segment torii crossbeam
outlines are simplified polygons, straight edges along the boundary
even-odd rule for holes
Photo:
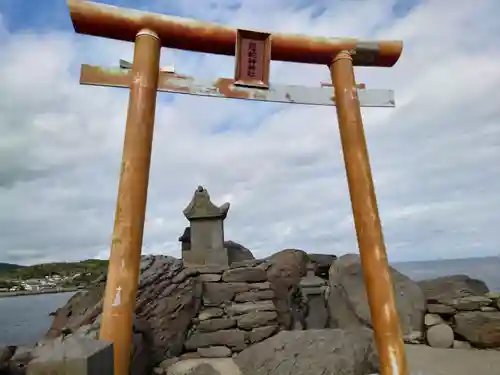
[[[326,38],[242,30],[211,23],[127,9],[81,0],[67,0],[75,32],[135,43],[133,64],[111,69],[82,65],[81,84],[130,88],[130,94],[116,212],[101,326],[100,338],[114,343],[115,375],[129,375],[132,333],[132,318],[135,307],[147,196],[157,91],[220,97],[302,104],[336,106],[344,160],[367,293],[381,366],[382,375],[408,375],[403,342],[379,215],[360,110],[360,106],[394,107],[394,97],[391,90],[369,90],[355,83],[353,66],[391,67],[396,63],[402,53],[402,41],[379,41],[369,42],[352,39]],[[172,69],[162,70],[159,65],[161,47],[236,56],[235,77],[206,82],[177,74]],[[330,70],[333,88],[329,85],[316,87],[279,86],[269,83],[269,65],[272,60],[326,65]]]

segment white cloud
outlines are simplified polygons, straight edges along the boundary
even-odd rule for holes
[[[425,1],[401,18],[391,17],[392,0],[317,2],[308,7],[292,1],[179,1],[181,13],[240,26],[316,35],[403,39],[406,45],[401,59],[393,69],[357,68],[358,81],[374,88],[395,88],[397,109],[363,109],[366,130],[386,242],[391,260],[439,258],[498,254],[499,235],[495,221],[500,211],[500,172],[496,166],[500,157],[499,90],[500,30],[496,17],[500,8],[496,0],[481,0],[452,7],[441,1]],[[216,203],[232,202],[226,225],[226,237],[243,243],[260,257],[286,247],[299,247],[311,252],[340,253],[356,251],[356,242],[334,108],[282,105],[159,94],[144,246],[145,252],[180,255],[177,239],[187,223],[182,213],[197,185],[205,184]],[[3,32],[0,23],[0,133],[0,260],[27,263],[48,260],[68,260],[107,255],[111,236],[128,96],[126,90],[79,86],[77,65],[81,63],[116,65],[119,58],[131,59],[132,45],[74,34],[73,30],[39,34]],[[205,77],[232,76],[233,58],[163,50],[162,65],[174,62],[178,72]],[[326,67],[273,63],[271,81],[313,85],[330,78]],[[155,0],[155,10],[172,3]]]

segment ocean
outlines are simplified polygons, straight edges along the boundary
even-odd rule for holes
[[[52,320],[49,313],[64,305],[74,293],[63,293],[59,294],[49,294],[0,298],[0,346],[7,345],[28,345],[37,342],[49,328]],[[492,291],[500,291],[500,257],[489,257],[487,258],[479,258],[400,263],[392,264],[396,269],[414,280],[420,280],[455,274],[465,274],[483,280]]]

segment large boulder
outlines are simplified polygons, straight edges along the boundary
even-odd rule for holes
[[[337,259],[330,268],[330,275],[328,300],[330,315],[330,327],[344,328],[351,326],[372,326],[370,310],[366,293],[362,267],[359,256],[355,254],[347,254]],[[413,281],[391,267],[390,271],[395,291],[396,306],[400,318],[402,331],[406,336],[414,332],[422,331],[426,306],[425,298],[419,286]]]
[[[282,329],[291,329],[297,321],[303,321],[301,325],[304,326],[305,313],[304,309],[308,303],[301,295],[299,285],[302,277],[306,276],[307,272],[307,265],[309,261],[308,255],[304,251],[295,249],[286,249],[272,255],[266,260],[267,276],[275,295],[273,299],[274,304],[278,313],[278,321]]]
[[[426,333],[426,338],[428,345],[432,347],[443,348],[451,348],[454,343],[454,333],[452,329],[449,325],[444,323],[440,323],[429,328]]]
[[[469,342],[474,346],[480,348],[496,348],[500,347],[500,311],[485,312],[481,311],[468,311],[457,313],[454,317],[454,330],[456,334]]]
[[[136,303],[134,333],[135,344],[134,355],[137,361],[142,361],[146,355],[151,358],[150,363],[158,363],[167,358],[179,356],[182,352],[187,332],[193,319],[198,313],[201,303],[202,288],[196,272],[188,272],[183,267],[182,261],[168,256],[143,256],[141,260],[140,278]],[[98,331],[102,306],[103,282],[87,291],[78,293],[63,307],[56,312],[52,326],[46,336],[45,341],[76,332],[86,335],[91,335]]]
[[[224,246],[226,249],[228,254],[229,264],[237,262],[241,262],[255,259],[255,258],[251,251],[240,244],[236,242],[228,240],[224,242]]]
[[[345,330],[336,329],[328,330],[284,331],[244,350],[236,357],[235,361],[243,375],[290,375],[323,374],[365,375],[377,372],[379,365],[372,331],[365,328],[356,328]]]
[[[418,284],[424,293],[425,296],[428,301],[435,301],[435,302],[452,300],[458,298],[469,296],[482,296],[489,292],[487,285],[481,280],[470,278],[469,276],[460,274],[458,275],[454,275],[419,281]]]

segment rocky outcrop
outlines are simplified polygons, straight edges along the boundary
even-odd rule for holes
[[[144,256],[142,260],[134,323],[132,366],[134,375],[149,375],[155,365],[154,373],[178,375],[189,370],[191,375],[217,374],[225,369],[235,374],[280,375],[283,371],[291,375],[303,372],[335,373],[341,363],[346,375],[375,372],[377,366],[373,351],[370,313],[359,256],[350,254],[332,261],[335,256],[309,255],[298,249],[285,249],[263,260],[253,259],[240,244],[232,243],[234,258],[229,266],[184,266],[181,260],[166,256]],[[407,342],[423,343],[442,348],[500,348],[500,295],[493,293],[473,295],[486,289],[483,283],[460,275],[420,282],[426,288],[427,300],[418,284],[391,268],[397,306]],[[53,323],[45,338],[34,348],[17,348],[10,359],[0,361],[0,370],[7,367],[12,375],[24,374],[27,362],[37,357],[37,351],[53,342],[71,337],[98,338],[105,277],[87,291],[78,293],[55,313]],[[320,275],[329,264],[328,281]],[[458,283],[459,292],[450,289],[453,283]]]
[[[44,337],[48,338],[54,338],[77,329],[81,326],[93,323],[102,310],[102,300],[104,293],[106,277],[103,277],[92,285],[88,290],[79,292],[72,296],[64,306],[56,310],[52,315],[54,316],[51,327]]]
[[[235,361],[243,375],[284,375],[327,374],[364,375],[378,372],[378,358],[371,330],[364,328],[355,328],[346,330],[335,329],[327,330],[284,331],[270,338],[243,351],[236,357]]]
[[[136,322],[135,331],[141,335],[135,339],[138,344],[138,350],[148,354],[151,358],[148,362],[155,363],[171,357],[176,357],[182,353],[187,332],[193,319],[197,314],[201,305],[202,287],[199,277],[203,270],[189,271],[183,268],[182,261],[168,256],[143,256],[141,260],[141,268],[136,307]],[[78,293],[62,308],[56,312],[52,326],[47,334],[45,339],[51,339],[76,332],[86,335],[97,335],[102,309],[102,303],[103,285],[99,284],[86,291]]]
[[[449,300],[469,296],[479,296],[483,295],[489,291],[487,285],[481,280],[471,278],[466,275],[451,275],[437,278],[419,281],[418,284],[424,293],[426,299],[431,301],[444,300]]]
[[[229,356],[269,337],[279,330],[280,322],[287,322],[280,328],[289,327],[306,316],[304,302],[300,292],[300,280],[306,274],[307,254],[299,250],[289,249],[278,253],[265,260],[256,260],[240,245],[230,242],[234,257],[230,268],[209,266],[185,268],[180,260],[166,256],[146,256],[142,258],[136,310],[136,322],[141,328],[134,328],[136,332],[134,352],[143,354],[135,356],[138,363],[147,357],[149,362],[157,364],[168,359],[182,357]],[[56,312],[52,325],[44,341],[73,334],[96,337],[100,326],[104,280],[93,287],[77,294],[63,307]]]
[[[162,256],[158,257],[144,257],[143,261],[136,311],[138,318],[149,322],[153,334],[153,357],[155,361],[160,361],[166,358],[177,356],[181,353],[184,343],[186,333],[190,326],[193,318],[197,315],[201,305],[202,285],[198,277],[198,272],[191,273],[182,268],[182,261],[169,257]]]
[[[359,255],[349,254],[340,257],[333,263],[330,269],[329,292],[328,300],[330,315],[330,327],[339,327],[362,326],[371,327],[371,319],[369,306],[366,293],[362,268]],[[409,335],[422,331],[424,315],[426,308],[426,302],[420,287],[413,281],[391,267],[391,276],[394,284],[397,309],[400,317],[403,334]]]

